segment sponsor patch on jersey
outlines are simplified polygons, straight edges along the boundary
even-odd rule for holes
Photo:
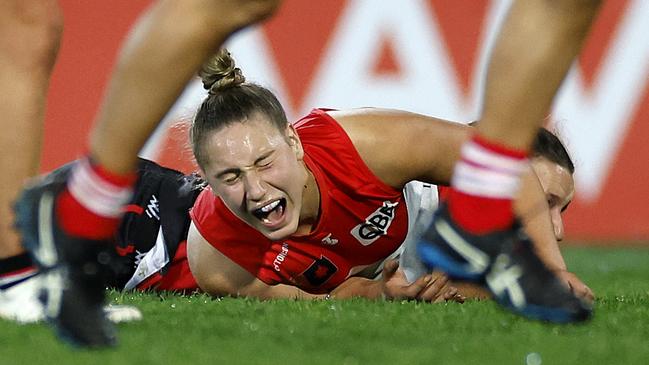
[[[336,273],[338,269],[334,263],[325,256],[321,255],[319,259],[315,260],[303,274],[303,275],[312,286],[316,287],[320,286],[326,282]]]
[[[278,253],[273,262],[273,267],[275,271],[280,272],[280,267],[281,265],[285,260],[288,255],[289,251],[289,246],[286,242],[282,244],[281,252]]]
[[[386,234],[395,216],[395,209],[399,203],[397,202],[384,201],[381,207],[380,207],[367,217],[364,222],[354,227],[350,232],[351,235],[359,241],[362,245],[366,246],[370,245],[382,236]]]

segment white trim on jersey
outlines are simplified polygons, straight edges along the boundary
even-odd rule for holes
[[[164,236],[160,226],[154,247],[143,256],[137,265],[137,267],[133,275],[125,285],[124,290],[130,290],[135,288],[139,284],[152,275],[159,271],[169,262],[170,258],[166,248]]]

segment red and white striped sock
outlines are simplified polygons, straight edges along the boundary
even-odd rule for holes
[[[133,185],[137,178],[137,174],[120,175],[110,172],[98,165],[93,164],[88,158],[84,158],[74,167],[67,185],[67,189],[59,195],[56,208],[59,222],[63,231],[72,236],[98,240],[112,237],[116,230],[123,214],[122,207],[129,202],[133,191]]]
[[[464,144],[461,151],[461,160],[456,164],[451,184],[452,188],[448,198],[448,205],[451,216],[459,226],[474,234],[480,234],[495,230],[501,230],[510,227],[513,222],[514,216],[512,206],[512,201],[519,189],[521,175],[528,166],[527,152],[513,149],[503,145],[489,141],[475,134],[472,139]]]

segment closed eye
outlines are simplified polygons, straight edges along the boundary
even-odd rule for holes
[[[271,166],[274,160],[273,158],[273,154],[272,152],[270,153],[265,155],[255,161],[255,165],[260,168],[266,168]]]
[[[220,179],[224,184],[231,185],[235,184],[239,179],[240,175],[241,174],[234,174],[230,173],[228,174],[220,177]]]

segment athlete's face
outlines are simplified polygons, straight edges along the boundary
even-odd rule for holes
[[[569,170],[543,157],[536,157],[532,159],[532,167],[538,178],[541,184],[547,199],[549,206],[552,224],[553,224],[555,236],[559,241],[563,239],[564,233],[564,228],[562,218],[562,212],[566,209],[573,198],[575,189],[573,177]]]
[[[272,240],[280,240],[294,233],[298,226],[302,201],[302,194],[308,175],[302,160],[303,152],[299,139],[293,128],[289,126],[285,131],[281,131],[260,116],[256,116],[242,123],[234,123],[214,132],[208,137],[204,146],[209,156],[209,160],[203,172],[214,192],[236,216]]]

